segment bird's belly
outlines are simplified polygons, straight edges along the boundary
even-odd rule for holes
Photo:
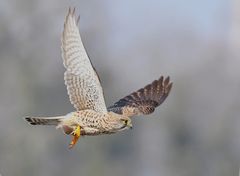
[[[82,136],[87,135],[91,136],[103,134],[108,134],[110,133],[108,129],[106,129],[103,122],[105,122],[105,120],[108,116],[109,115],[105,114],[93,111],[94,110],[82,110],[84,111],[80,111],[76,112],[76,114],[73,119],[73,123],[77,123],[81,128],[81,130],[80,132]]]
[[[82,136],[87,135],[93,135],[99,133],[99,130],[95,128],[89,127],[85,127],[80,129],[82,130],[80,132]]]
[[[93,136],[105,134],[110,134],[114,132],[110,132],[106,130],[103,130],[102,128],[102,130],[94,128],[89,127],[85,127],[81,129],[81,135],[83,136],[87,135],[85,136]]]

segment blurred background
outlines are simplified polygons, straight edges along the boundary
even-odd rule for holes
[[[240,92],[240,0],[188,0],[184,1],[174,0],[120,0],[78,0],[74,1],[70,0],[0,0],[0,175],[5,176],[33,175],[38,176],[57,175],[74,175],[91,176],[95,175],[114,176],[130,175],[137,176],[232,176],[238,175],[240,156]],[[92,61],[100,75],[105,93],[106,103],[110,105],[124,96],[140,88],[163,75],[170,75],[174,85],[172,91],[166,101],[151,115],[143,117],[137,117],[133,119],[134,129],[109,136],[87,137],[82,138],[73,150],[68,150],[68,144],[71,139],[52,127],[29,126],[21,117],[32,115],[51,116],[65,114],[74,110],[69,101],[63,78],[64,69],[62,62],[60,44],[60,38],[63,27],[63,22],[69,6],[75,6],[81,16],[80,25],[82,39]]]

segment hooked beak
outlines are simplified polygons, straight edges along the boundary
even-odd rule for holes
[[[133,127],[132,123],[129,121],[128,120],[127,127],[130,129],[134,128]]]

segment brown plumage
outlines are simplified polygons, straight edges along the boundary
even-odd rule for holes
[[[165,78],[162,76],[157,80],[153,81],[152,83],[145,86],[145,87],[138,90],[123,98],[118,101],[112,106],[108,107],[108,111],[111,111],[116,113],[125,115],[130,117],[135,115],[139,115],[143,114],[146,115],[151,113],[154,112],[155,108],[159,106],[160,104],[164,102],[170,92],[171,88],[172,88],[172,84],[169,77]]]
[[[99,77],[88,56],[82,42],[79,30],[77,26],[78,21],[75,17],[75,10],[69,10],[64,23],[64,28],[62,36],[62,51],[63,63],[66,70],[64,76],[65,83],[70,101],[76,109],[76,111],[68,113],[67,115],[54,117],[26,117],[25,119],[32,125],[53,125],[63,130],[65,134],[71,135],[74,137],[69,147],[73,147],[76,143],[80,135],[89,135],[112,134],[132,127],[131,119],[129,117],[142,114],[149,114],[167,98],[172,86],[169,77],[165,79],[162,77],[154,82],[122,99],[117,102],[112,106],[107,109],[104,98],[103,91]]]

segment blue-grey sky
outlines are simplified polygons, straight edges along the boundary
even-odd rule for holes
[[[191,30],[197,33],[203,37],[217,37],[223,34],[228,30],[228,26],[225,24],[229,22],[227,18],[229,16],[230,10],[230,5],[231,1],[221,0],[210,0],[212,1],[205,0],[199,1],[193,0],[177,1],[179,0],[161,1],[152,0],[146,1],[140,1],[134,0],[130,1],[124,0],[122,1],[108,1],[108,6],[113,24],[112,28],[120,33],[131,37],[140,33],[148,33],[152,31],[159,30],[168,30],[173,31],[178,29],[187,30]]]

